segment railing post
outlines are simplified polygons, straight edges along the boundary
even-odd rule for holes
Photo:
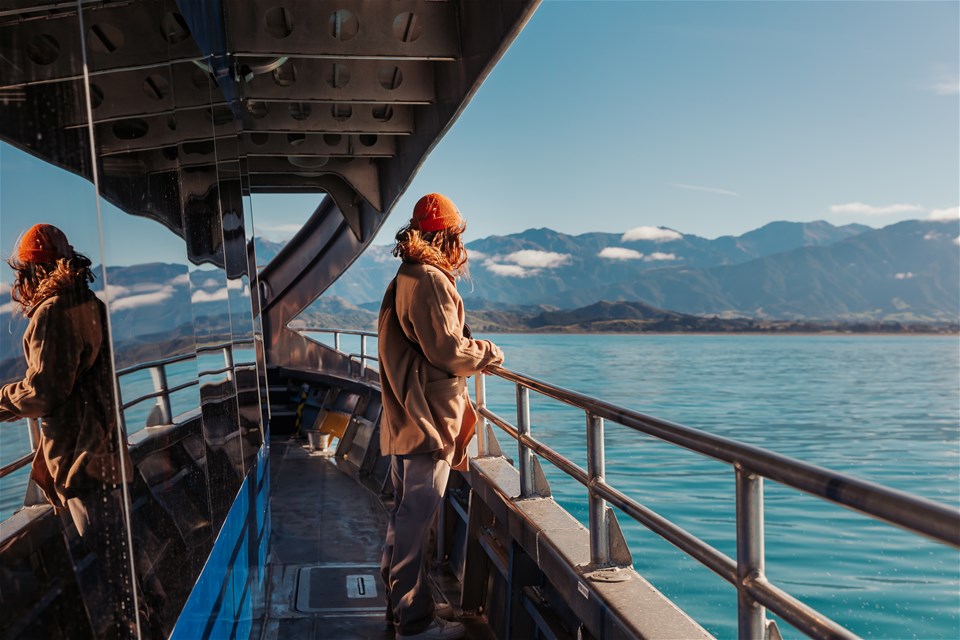
[[[172,424],[172,413],[169,394],[167,393],[168,385],[165,370],[165,366],[161,364],[150,369],[152,379],[155,391],[163,393],[157,399],[157,406],[159,406],[161,413],[161,420],[160,424]]]
[[[517,400],[519,461],[519,467],[521,498],[529,497],[535,494],[532,457],[533,453],[522,441],[522,437],[530,435],[529,389],[521,384],[516,385]]]
[[[482,457],[487,454],[486,441],[486,429],[487,421],[481,410],[477,431],[477,437],[478,457]],[[475,375],[475,391],[477,407],[482,410],[486,408],[485,374],[480,372]]]
[[[765,608],[758,604],[746,591],[744,587],[747,582],[763,577],[765,569],[763,495],[763,478],[744,469],[739,464],[735,466],[736,480],[736,507],[738,606],[738,621],[739,639],[744,640],[764,640],[766,623],[765,616]]]
[[[228,381],[234,381],[234,363],[232,351],[232,346],[226,346],[222,348],[224,360],[224,366],[227,368],[226,375]]]
[[[340,350],[340,334],[338,331],[334,331],[334,349],[339,352]]]
[[[31,451],[37,451],[40,443],[40,422],[38,418],[28,418],[28,432]]]
[[[367,336],[361,332],[360,339],[360,351],[361,355],[360,364],[360,376],[362,379],[365,375],[366,369],[366,342]]]
[[[600,566],[608,564],[610,560],[609,530],[607,520],[607,505],[604,499],[596,495],[595,483],[605,479],[604,423],[603,418],[586,412],[587,436],[589,515],[589,524],[591,565]]]

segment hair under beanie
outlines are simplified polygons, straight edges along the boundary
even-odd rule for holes
[[[37,263],[46,264],[56,262],[58,259],[72,257],[73,249],[63,232],[55,226],[48,224],[41,223],[33,226],[25,232],[20,242],[17,253],[17,260],[22,263]]]
[[[430,232],[461,225],[463,220],[455,204],[447,197],[438,193],[431,193],[422,197],[415,205],[411,225],[421,231]]]

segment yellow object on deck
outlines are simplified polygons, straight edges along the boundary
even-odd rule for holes
[[[318,430],[322,434],[330,434],[338,438],[342,437],[349,422],[351,415],[338,412],[322,410],[317,419]]]

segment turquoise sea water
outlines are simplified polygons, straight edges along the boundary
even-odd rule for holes
[[[539,335],[488,335],[507,352],[506,367],[633,409],[927,497],[956,507],[960,505],[960,341],[955,337],[879,336]],[[767,573],[771,581],[862,636],[877,638],[960,638],[960,553],[767,481],[765,488]],[[730,556],[735,558],[734,481],[732,469],[609,423],[606,427],[607,478],[612,484]],[[637,570],[720,638],[736,637],[736,593],[730,585],[619,513]],[[585,424],[582,412],[531,394],[533,434],[585,468]],[[587,518],[585,490],[544,464],[556,498],[585,523]],[[488,383],[488,400],[493,410],[515,423],[515,392],[511,384],[492,378]],[[6,463],[25,442],[25,431],[0,424],[0,457]],[[7,478],[0,483],[0,517],[6,517],[22,500],[23,491]],[[125,382],[124,397],[149,390],[149,376]],[[127,414],[128,424],[141,424],[144,416]],[[785,638],[801,634],[781,623]],[[343,350],[360,352],[345,336]],[[511,444],[503,437],[500,442],[509,455]]]
[[[960,343],[956,337],[873,336],[515,335],[488,335],[506,351],[508,368],[636,410],[930,498],[957,507],[960,503]],[[767,576],[776,584],[861,636],[880,638],[960,638],[960,552],[767,481],[765,485]],[[734,475],[731,468],[607,422],[606,429],[607,481],[735,559]],[[720,638],[736,637],[736,596],[734,588],[625,516],[618,513],[638,571]],[[584,415],[580,411],[532,394],[532,433],[586,469]],[[586,523],[586,490],[546,464],[555,498]],[[515,423],[515,389],[497,378],[488,382],[488,403],[495,412]],[[802,635],[780,622],[785,638]],[[504,439],[500,443],[508,453],[515,444]]]

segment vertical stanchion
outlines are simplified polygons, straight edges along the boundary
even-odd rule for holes
[[[486,429],[487,421],[481,410],[477,427],[477,437],[478,457],[482,457],[487,454],[486,441]],[[479,372],[475,378],[475,388],[476,402],[478,409],[486,409],[485,373]]]
[[[534,495],[534,480],[532,464],[532,452],[522,441],[523,436],[530,436],[530,430],[529,389],[521,384],[517,384],[517,408],[518,424],[519,468],[521,497],[528,497]]]
[[[603,498],[596,495],[595,483],[605,478],[604,427],[603,418],[586,412],[587,436],[589,513],[589,524],[591,565],[600,566],[608,564],[610,560],[609,528],[607,521],[607,507],[606,502]]]
[[[171,424],[172,420],[172,413],[167,380],[165,370],[165,366],[161,364],[150,369],[152,379],[155,391],[162,393],[157,399],[157,405],[161,409],[160,424]]]
[[[340,333],[335,331],[334,332],[334,348],[336,351],[340,351]]]
[[[764,547],[763,478],[751,473],[737,465],[735,469],[736,473],[736,513],[738,600],[738,621],[739,639],[744,640],[763,640],[765,636],[765,608],[758,604],[744,589],[745,581],[763,577],[765,569]]]
[[[360,365],[360,378],[364,377],[366,369],[366,341],[367,337],[365,334],[361,334],[360,339],[360,350],[361,354]]]

